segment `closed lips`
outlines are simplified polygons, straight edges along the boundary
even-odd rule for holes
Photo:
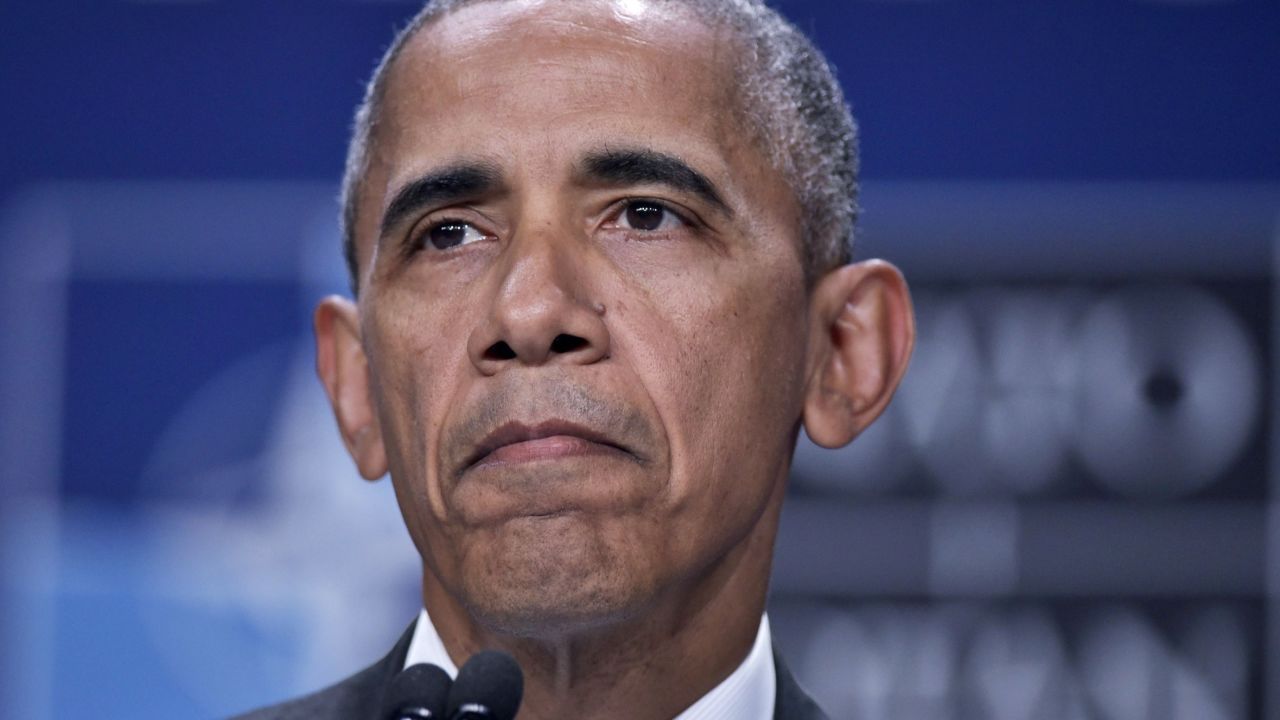
[[[464,465],[464,471],[490,461],[513,460],[530,460],[539,458],[581,454],[592,449],[605,449],[623,453],[633,459],[634,455],[629,449],[603,434],[586,427],[565,421],[547,421],[532,426],[521,423],[506,423],[490,433],[479,443]]]

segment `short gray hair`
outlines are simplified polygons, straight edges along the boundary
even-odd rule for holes
[[[782,173],[796,197],[802,216],[800,229],[806,278],[811,281],[832,268],[852,261],[853,228],[857,217],[858,167],[857,128],[831,66],[812,42],[792,24],[760,0],[660,0],[690,10],[713,27],[726,27],[739,43],[744,61],[737,66],[741,111],[775,168]],[[341,188],[343,246],[353,294],[358,292],[358,267],[355,238],[359,198],[370,166],[371,146],[386,96],[388,71],[413,36],[426,25],[455,8],[482,0],[436,0],[428,2],[393,40],[375,70],[356,113]]]

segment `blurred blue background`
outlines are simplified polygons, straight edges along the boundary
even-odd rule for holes
[[[1280,0],[854,0],[840,3],[788,0],[777,5],[818,40],[836,66],[862,126],[864,191],[859,254],[896,260],[913,283],[921,321],[918,356],[890,413],[846,451],[820,452],[802,438],[779,546],[770,607],[777,639],[800,678],[838,718],[1210,719],[1280,717],[1280,518],[1275,501],[1274,369],[1276,248],[1280,227]],[[378,658],[417,610],[417,567],[387,483],[363,484],[343,452],[312,368],[308,312],[321,294],[344,289],[334,202],[351,112],[377,56],[417,5],[403,0],[6,2],[0,16],[0,426],[0,718],[63,718],[92,707],[100,718],[217,717],[323,685]]]

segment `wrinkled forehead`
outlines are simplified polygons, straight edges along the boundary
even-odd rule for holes
[[[643,147],[684,159],[752,207],[768,207],[788,216],[786,226],[798,232],[799,212],[792,189],[771,156],[740,82],[751,54],[729,24],[702,16],[687,4],[656,0],[482,0],[455,7],[421,27],[408,39],[385,74],[380,104],[369,136],[368,159],[358,193],[354,240],[359,267],[367,264],[391,188],[439,163],[458,159],[496,161],[502,174],[523,172],[528,180],[540,183],[566,177],[574,162],[609,145]]]
[[[539,81],[548,81],[547,69],[561,63],[565,80],[583,84],[604,79],[617,81],[616,92],[626,92],[628,82],[645,73],[661,75],[666,82],[694,92],[704,99],[707,117],[732,118],[739,105],[733,46],[730,36],[683,4],[650,0],[482,0],[461,4],[419,29],[407,43],[388,73],[383,104],[388,115],[413,104],[404,100],[434,91],[471,98],[507,91],[510,75],[493,75],[494,66],[540,68]]]
[[[511,33],[549,31],[569,37],[579,30],[629,36],[640,42],[671,35],[683,28],[707,29],[709,14],[699,13],[693,3],[668,0],[456,0],[421,29],[448,27],[447,34],[430,42],[439,47],[447,47],[451,40],[463,45],[495,37],[510,39],[516,37]]]
[[[446,53],[493,41],[512,41],[539,35],[580,43],[596,36],[603,46],[614,40],[622,39],[640,46],[670,43],[677,45],[693,42],[706,43],[715,33],[713,26],[723,24],[710,21],[712,14],[698,10],[696,4],[667,0],[461,0],[419,29],[406,45],[415,47],[419,50],[435,48]]]

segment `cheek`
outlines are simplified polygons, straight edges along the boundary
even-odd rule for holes
[[[411,528],[416,538],[445,519],[445,511],[438,474],[439,437],[452,396],[462,385],[460,380],[467,364],[465,327],[464,312],[424,301],[425,293],[390,291],[379,297],[369,317],[370,371],[391,475],[407,520],[413,515]]]
[[[801,274],[786,272],[786,262],[758,267],[757,274],[731,274],[723,269],[735,264],[726,262],[722,267],[708,267],[704,277],[693,271],[649,280],[625,319],[635,319],[637,337],[628,346],[669,437],[672,469],[671,499],[695,516],[720,503],[758,505],[769,496],[788,455],[791,433],[799,417],[803,394],[806,345],[806,299]]]

